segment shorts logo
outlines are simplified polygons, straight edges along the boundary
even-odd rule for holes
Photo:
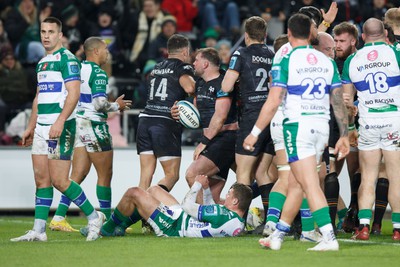
[[[394,131],[396,132],[388,133],[387,136],[388,140],[398,140],[399,138],[399,133],[398,131]]]
[[[242,229],[240,228],[236,228],[238,229],[235,229],[232,235],[235,236],[239,235],[242,231]]]
[[[314,129],[311,129],[311,134],[314,134],[315,133]]]
[[[367,56],[367,59],[370,61],[375,61],[378,57],[378,51],[376,50],[372,50],[374,51],[369,52]]]
[[[58,142],[57,140],[48,140],[48,153],[53,155],[56,154],[56,150]]]
[[[294,150],[291,138],[292,138],[292,135],[290,131],[288,130],[286,131],[287,135],[287,140],[286,138],[287,143],[287,147],[288,149],[290,154],[291,154],[295,151]]]
[[[318,63],[318,60],[316,56],[312,53],[311,53],[307,55],[307,62],[312,65],[314,65]]]

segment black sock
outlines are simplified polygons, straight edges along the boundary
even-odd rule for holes
[[[274,184],[275,183],[270,183],[258,187],[260,192],[261,197],[264,210],[264,222],[266,221],[266,217],[268,209],[269,201],[269,195],[272,188]]]
[[[355,208],[354,207],[358,209],[358,191],[361,181],[361,173],[357,173],[353,175],[353,179],[351,181],[351,199],[350,203],[349,208],[351,207]]]
[[[384,178],[379,178],[376,187],[375,212],[374,210],[374,224],[378,224],[380,225],[382,224],[382,220],[386,210],[386,208],[388,204],[388,193],[389,183],[388,179]]]
[[[165,185],[159,184],[157,185],[166,191],[166,192],[170,192],[170,191]]]
[[[335,225],[336,215],[337,211],[337,207],[339,195],[339,185],[338,176],[336,172],[332,172],[325,177],[325,196],[328,203],[330,216],[332,224],[333,225]]]
[[[252,185],[249,187],[252,189],[253,195],[253,199],[258,198],[256,197],[260,196],[260,191],[258,185],[256,181],[254,181]]]

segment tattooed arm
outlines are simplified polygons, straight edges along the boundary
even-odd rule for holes
[[[339,128],[340,137],[335,146],[334,154],[338,154],[337,160],[340,160],[346,157],[350,150],[349,140],[348,135],[348,118],[347,109],[344,104],[343,97],[343,89],[342,87],[336,88],[331,91],[330,100],[331,98],[331,104],[333,108],[335,117]]]

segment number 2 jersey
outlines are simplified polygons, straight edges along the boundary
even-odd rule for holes
[[[267,98],[269,90],[269,74],[272,64],[272,58],[274,57],[274,53],[264,44],[253,44],[249,46],[241,48],[234,52],[229,63],[229,69],[239,73],[239,90],[241,113],[243,114],[256,112],[256,116],[257,116]]]
[[[357,94],[359,102],[358,106],[359,110],[359,117],[390,117],[399,116],[400,112],[400,70],[399,66],[400,58],[400,52],[393,47],[383,42],[378,42],[374,43],[369,43],[355,53],[348,57],[343,68],[342,79],[344,84],[348,83],[352,83],[358,92]]]
[[[148,88],[148,94],[146,106],[144,110],[140,116],[153,117],[163,117],[172,119],[170,111],[175,101],[183,100],[188,95],[181,86],[178,80],[184,75],[188,75],[194,77],[194,72],[192,66],[178,59],[170,58],[158,63],[150,74]]]
[[[289,122],[295,122],[299,121],[301,117],[310,116],[326,119],[328,121],[330,118],[329,106],[330,108],[329,95],[331,90],[341,86],[341,82],[335,62],[320,52],[314,49],[310,46],[300,46],[295,48],[288,54],[282,58],[281,62],[272,66],[271,74],[273,79],[272,86],[282,87],[287,89],[287,93],[285,101],[284,110],[285,118],[289,119]]]

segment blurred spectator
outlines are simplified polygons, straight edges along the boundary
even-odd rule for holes
[[[299,11],[302,7],[309,6],[313,6],[319,9],[320,8],[322,7],[319,2],[318,2],[314,0],[296,0],[290,2],[290,7],[289,14],[291,15]],[[329,1],[329,3],[330,5],[331,1]],[[327,8],[329,8],[329,5],[328,6]]]
[[[12,50],[7,49],[3,49],[0,53],[0,126],[0,131],[3,131],[5,126],[5,122],[9,121],[16,114],[18,109],[24,109],[28,107],[33,96],[29,90],[27,84],[27,80],[25,72],[22,66],[16,59]]]
[[[75,54],[78,50],[82,49],[82,44],[88,37],[93,36],[99,36],[99,33],[94,23],[86,20],[84,16],[80,16],[78,8],[74,5],[71,4],[65,9],[61,12],[61,17],[63,24],[62,30],[64,35],[68,40],[71,52]]]
[[[85,14],[85,19],[94,23],[97,23],[98,18],[98,14],[102,11],[106,10],[112,14],[114,13],[115,0],[86,0],[84,1],[79,1],[79,7],[81,14]]]
[[[272,43],[278,36],[284,33],[285,29],[285,22],[287,17],[289,13],[289,0],[283,0],[279,1],[273,0],[248,0],[248,4],[251,14],[262,17],[268,24],[268,33],[267,37],[271,40],[267,43]]]
[[[12,46],[8,38],[8,35],[4,28],[3,20],[1,18],[0,21],[0,51],[3,51],[3,49],[12,49]]]
[[[367,2],[369,3],[363,3],[363,11],[362,15],[363,17],[363,21],[365,21],[368,19],[373,17],[378,19],[381,20],[383,19],[385,14],[388,9],[388,7],[386,3],[386,0],[371,0]]]
[[[231,55],[231,51],[232,45],[230,41],[225,39],[221,39],[223,40],[218,41],[215,47],[217,49],[221,62],[220,68],[224,70],[227,70],[229,65]]]
[[[166,11],[175,17],[177,21],[177,32],[192,32],[193,28],[193,20],[197,17],[198,13],[198,0],[163,0],[162,5],[161,4],[162,9]]]
[[[121,37],[117,22],[113,20],[114,13],[109,9],[105,8],[100,8],[98,15],[97,23],[99,35],[106,43],[108,45],[108,49],[114,59],[121,53],[122,45]]]
[[[203,34],[203,40],[204,40],[201,45],[201,47],[215,47],[218,41],[220,35],[219,34],[215,29],[211,28],[208,28]]]
[[[136,37],[133,45],[131,50],[130,61],[135,63],[136,67],[143,70],[144,65],[148,58],[148,50],[150,42],[154,40],[158,35],[161,31],[161,27],[164,17],[164,13],[161,9],[161,0],[144,0],[143,4],[143,8],[137,17],[137,27],[133,33]]]
[[[237,5],[235,1],[229,0],[199,0],[199,16],[201,24],[201,29],[204,33],[207,29],[212,28],[216,30],[226,37],[234,39],[238,38],[240,31],[240,21],[239,10]]]
[[[36,63],[45,55],[45,51],[40,42],[40,20],[44,19],[48,14],[43,13],[38,14],[38,11],[33,0],[17,0],[14,7],[8,14],[5,23],[5,29],[14,48],[20,62],[29,64]]]
[[[153,40],[150,44],[149,50],[148,59],[155,60],[156,62],[160,62],[166,58],[168,57],[167,48],[167,42],[170,37],[174,34],[176,33],[176,28],[177,26],[175,17],[171,16],[172,15],[168,15],[164,17],[161,28],[162,28],[162,32],[157,36],[155,40]]]

